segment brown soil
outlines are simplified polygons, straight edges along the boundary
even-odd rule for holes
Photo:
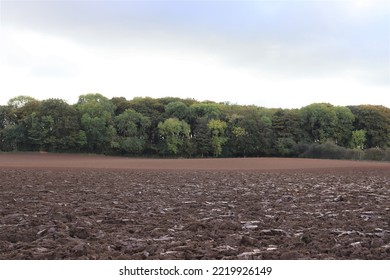
[[[168,160],[134,159],[96,156],[33,154],[0,154],[0,259],[390,259],[390,164],[363,162],[297,159],[230,159]]]

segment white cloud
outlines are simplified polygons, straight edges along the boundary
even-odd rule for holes
[[[379,13],[383,13],[383,9],[387,6],[389,9],[389,5],[388,1],[384,0],[352,0],[354,1],[349,0],[349,1],[344,2],[347,6],[347,13],[349,17],[354,18],[362,18],[375,17],[375,14]]]

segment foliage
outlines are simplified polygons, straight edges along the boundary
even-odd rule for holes
[[[36,150],[36,144],[29,141],[29,129],[31,133],[31,125],[33,124],[31,121],[31,116],[37,113],[40,109],[40,102],[32,97],[24,96],[19,96],[9,100],[7,104],[7,109],[5,113],[5,119],[3,131],[3,137],[8,142],[4,145],[7,149],[16,150]]]
[[[112,118],[114,114],[114,106],[107,98],[100,94],[87,94],[80,96],[76,107],[81,116],[81,127],[85,132],[87,139],[87,150],[93,152],[107,152],[111,147],[116,132],[114,127]]]
[[[301,123],[302,127],[309,136],[312,143],[325,143],[327,140],[334,139],[335,129],[337,122],[337,116],[331,104],[323,103],[316,103],[307,106],[301,109]]]
[[[298,142],[304,138],[304,133],[301,128],[300,124],[301,118],[299,110],[287,110],[279,109],[272,115],[272,129],[276,138],[289,138],[297,142]]]
[[[119,115],[114,118],[115,127],[116,129],[118,138],[115,140],[119,143],[116,147],[125,152],[133,154],[138,154],[142,153],[145,148],[145,145],[147,137],[147,130],[151,124],[150,119],[137,112],[132,109],[126,109],[123,113]]]
[[[206,156],[207,157],[212,151],[211,140],[211,136],[209,131],[207,118],[203,117],[204,118],[197,118],[195,128],[193,132],[193,136],[191,139],[192,146],[193,146],[197,155],[202,157]]]
[[[324,103],[314,103],[299,109],[274,109],[208,101],[200,102],[193,99],[183,99],[175,97],[154,98],[148,97],[136,97],[131,100],[121,97],[115,97],[109,100],[104,96],[98,93],[81,95],[76,104],[71,105],[60,99],[48,99],[40,101],[28,96],[18,96],[9,100],[7,105],[0,106],[0,151],[35,151],[39,150],[67,152],[82,151],[101,153],[146,156],[162,155],[195,157],[222,156],[267,156],[333,158],[384,160],[390,160],[390,109],[383,106],[364,105],[343,107]]]
[[[216,158],[217,157],[222,153],[222,146],[226,141],[227,140],[224,134],[225,130],[227,126],[226,122],[219,120],[218,120],[213,119],[209,121],[207,125],[209,130],[211,134],[211,144],[214,150],[214,154]]]
[[[162,140],[164,144],[162,150],[162,154],[171,154],[175,155],[180,153],[182,148],[184,144],[189,138],[190,131],[190,127],[185,121],[181,121],[176,118],[170,118],[158,124],[158,129]]]
[[[346,157],[347,149],[343,147],[338,146],[333,142],[329,141],[327,142],[322,144],[318,143],[314,143],[308,147],[308,148],[302,155],[301,153],[301,157],[313,158],[317,158],[338,159],[345,159]]]
[[[28,96],[21,95],[10,99],[7,103],[7,105],[11,108],[15,110],[20,109],[27,106],[29,104],[35,103],[38,102],[35,98]]]
[[[176,101],[170,103],[165,106],[165,113],[168,119],[169,118],[176,118],[180,120],[184,120],[188,123],[189,123],[193,120],[195,115],[193,107],[189,107],[184,103],[180,101]]]
[[[300,112],[297,110],[286,110],[278,109],[272,117],[272,130],[274,134],[275,140],[275,151],[276,155],[281,156],[293,156],[297,155],[298,147],[298,142],[308,138],[307,134],[301,129],[300,122]]]
[[[39,113],[43,127],[46,128],[45,137],[43,147],[47,150],[56,151],[79,150],[83,148],[86,144],[85,133],[81,132],[80,123],[78,117],[78,113],[75,107],[71,106],[61,99],[48,99],[42,101]]]
[[[284,138],[278,138],[276,144],[276,153],[281,156],[285,157],[287,156],[291,156],[295,155],[296,151],[297,143],[291,138],[286,137]]]
[[[130,108],[130,104],[128,100],[127,101],[125,97],[115,97],[110,100],[113,105],[114,105],[115,109],[115,116],[122,114],[124,111]]]
[[[258,108],[246,108],[249,109],[245,112],[243,112],[243,116],[237,120],[236,126],[240,127],[245,130],[246,134],[245,137],[241,137],[239,140],[239,149],[237,152],[246,156],[259,156],[268,155],[272,154],[274,143],[274,136],[272,128],[272,116],[268,116],[268,111]]]
[[[1,147],[3,151],[18,151],[20,148],[20,144],[24,142],[25,142],[25,130],[22,125],[16,124],[10,124],[5,127],[5,128],[1,130]]]
[[[384,153],[384,159],[382,160],[386,161],[390,161],[390,148],[388,148],[384,151],[385,155]]]
[[[219,105],[215,103],[196,103],[191,106],[191,108],[194,112],[196,116],[196,117],[200,118],[204,117],[208,119],[208,120],[215,119],[219,119],[221,115],[221,109]]]
[[[364,159],[367,160],[373,160],[380,161],[384,160],[386,156],[385,152],[386,151],[379,148],[370,148],[366,150],[365,149],[364,155]]]
[[[146,145],[146,153],[150,153],[155,154],[159,153],[160,135],[159,136],[158,125],[159,123],[165,120],[164,116],[165,104],[161,103],[159,99],[154,99],[150,97],[135,97],[134,99],[129,101],[129,108],[132,109],[146,117],[148,117],[151,122],[151,126],[149,128],[147,132],[148,137]]]
[[[333,129],[333,140],[339,145],[343,146],[347,146],[351,139],[353,127],[353,124],[355,117],[349,108],[338,106],[332,108],[335,113],[336,117],[336,121],[335,126]]]
[[[390,109],[383,106],[363,105],[358,106],[351,106],[349,107],[352,112],[355,116],[354,126],[356,130],[366,130],[366,148],[373,148],[377,147],[382,148],[390,147]]]
[[[350,143],[351,148],[356,149],[356,148],[362,150],[364,149],[366,141],[366,131],[362,129],[360,130],[356,130],[352,132],[351,145]]]

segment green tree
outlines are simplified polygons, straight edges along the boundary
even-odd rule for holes
[[[141,97],[137,97],[130,101],[129,102],[130,108],[140,113],[144,116],[150,118],[151,124],[147,132],[148,138],[146,145],[145,153],[158,153],[158,147],[160,139],[158,128],[158,124],[164,121],[164,105],[159,100],[148,97],[143,98]]]
[[[234,144],[230,146],[236,147],[234,148],[237,148],[232,150],[233,154],[241,156],[246,156],[247,152],[247,150],[245,146],[245,138],[248,137],[248,133],[245,128],[243,128],[239,126],[233,126],[231,129],[231,136],[229,137],[227,143],[229,140],[234,142]]]
[[[205,102],[207,103],[196,103],[192,105],[191,104],[191,109],[192,109],[196,117],[199,118],[205,117],[209,120],[213,119],[217,119],[221,118],[222,113],[220,104]]]
[[[177,101],[169,103],[165,107],[165,113],[168,118],[176,118],[180,120],[184,120],[188,123],[189,123],[193,122],[195,115],[194,110],[192,107],[188,107],[186,104],[181,101]]]
[[[136,154],[140,154],[144,150],[147,137],[147,131],[151,124],[150,119],[135,111],[131,109],[127,109],[121,114],[115,117],[114,121],[116,130],[118,135],[119,146],[121,150],[131,153]]]
[[[276,138],[290,138],[296,142],[303,141],[305,137],[303,129],[302,131],[300,120],[301,121],[300,111],[296,109],[277,109],[272,116],[272,129]]]
[[[351,145],[350,143],[351,148],[356,149],[356,148],[362,150],[365,148],[366,136],[366,131],[364,130],[357,130],[352,132]]]
[[[307,134],[301,129],[300,122],[300,114],[299,110],[295,109],[290,110],[288,109],[279,109],[275,111],[272,117],[272,128],[275,139],[274,143],[275,155],[280,156],[293,156],[297,153],[296,149],[299,142],[308,142],[308,138]]]
[[[4,151],[8,148],[6,148],[7,144],[5,140],[4,131],[3,131],[6,126],[7,126],[8,118],[8,113],[7,106],[1,106],[0,104],[0,151]]]
[[[53,140],[47,137],[50,130],[52,130],[54,122],[52,117],[48,116],[40,117],[34,111],[29,117],[25,119],[25,123],[28,127],[27,132],[27,137],[29,141],[31,146],[35,150],[37,149],[41,151],[46,143]]]
[[[232,156],[246,156],[245,142],[245,138],[249,136],[246,129],[240,126],[239,122],[242,118],[242,116],[237,114],[234,110],[228,111],[224,110],[226,114],[227,118],[227,127],[225,131],[225,135],[227,140],[225,144],[223,149],[224,155],[231,157]]]
[[[12,150],[32,150],[37,149],[37,145],[31,142],[28,136],[28,134],[32,124],[31,120],[31,116],[39,113],[41,105],[40,101],[28,96],[18,96],[13,98],[8,101],[8,109],[7,128],[5,131],[5,136],[11,144]]]
[[[276,147],[277,155],[282,156],[289,156],[294,155],[294,154],[296,151],[297,144],[292,138],[288,137],[283,137],[285,138],[277,138],[276,145],[275,144]]]
[[[193,131],[193,137],[191,138],[191,142],[195,148],[195,153],[199,156],[204,157],[204,156],[208,157],[208,156],[212,150],[211,143],[211,137],[208,126],[207,127],[208,122],[207,118],[203,117],[204,118],[197,118],[195,122],[195,127]]]
[[[211,134],[211,143],[214,150],[214,156],[217,157],[222,154],[222,146],[227,140],[224,133],[226,128],[227,128],[227,123],[223,121],[214,119],[213,119],[208,122],[208,127]]]
[[[18,124],[10,124],[5,127],[1,132],[1,140],[2,150],[7,151],[18,151],[20,146],[21,146],[21,143],[25,142],[25,129],[22,125]]]
[[[75,108],[80,112],[81,118],[81,127],[85,132],[87,140],[87,147],[89,151],[98,152],[107,152],[110,150],[116,135],[115,129],[113,125],[114,106],[107,98],[100,94],[88,94],[80,96]]]
[[[185,143],[185,141],[188,141],[190,133],[190,127],[185,121],[181,121],[176,118],[170,118],[158,124],[158,129],[162,140],[164,144],[162,152],[166,154],[171,154],[175,155],[181,152],[181,149]]]
[[[1,106],[0,104],[0,130],[4,129],[6,126],[10,124],[10,110],[9,106]]]
[[[353,124],[355,117],[349,108],[340,106],[335,106],[333,108],[335,112],[337,120],[334,129],[333,139],[336,143],[337,144],[344,147],[347,147],[349,142],[350,142],[352,136]]]
[[[38,102],[38,100],[32,97],[23,95],[21,95],[10,99],[7,103],[8,106],[14,109],[18,109],[26,107],[29,103],[30,104]]]
[[[357,130],[366,130],[366,148],[377,148],[375,147],[383,148],[390,147],[390,109],[383,106],[363,105],[357,106],[350,106],[349,108],[355,116],[354,129]]]
[[[42,124],[46,127],[47,131],[43,140],[44,148],[53,151],[58,151],[81,150],[86,143],[85,134],[86,133],[81,131],[79,118],[75,107],[70,105],[63,100],[59,99],[48,99],[42,101],[39,113]],[[48,122],[49,118],[52,120]]]
[[[308,134],[311,139],[311,142],[324,143],[328,140],[333,139],[334,141],[335,133],[335,128],[338,122],[337,116],[335,111],[332,105],[327,103],[316,103],[303,107],[301,110],[301,123],[302,127]]]
[[[241,137],[239,146],[242,149],[238,151],[238,155],[242,154],[250,156],[256,156],[271,155],[274,143],[274,138],[272,128],[272,121],[270,112],[268,109],[251,107],[247,107],[245,112],[242,112],[242,118],[239,118],[236,125],[246,130],[246,137]]]
[[[124,97],[114,97],[110,100],[111,102],[115,108],[115,113],[114,111],[115,116],[122,114],[124,111],[130,108],[130,104],[128,100]]]

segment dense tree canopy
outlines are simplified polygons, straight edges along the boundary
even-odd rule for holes
[[[367,148],[376,147],[383,148],[390,147],[390,109],[383,106],[362,105],[358,106],[351,106],[349,107],[355,117],[354,126],[356,130],[361,130],[361,129],[366,131],[366,144]]]
[[[161,152],[164,154],[171,154],[176,155],[182,152],[182,148],[189,139],[190,129],[189,125],[183,120],[180,120],[176,118],[170,118],[158,124],[158,128],[161,140],[162,145]]]
[[[71,105],[60,99],[48,99],[40,101],[28,96],[18,96],[10,100],[6,105],[0,106],[0,151],[18,151],[87,152],[144,156],[187,156],[195,157],[228,156],[232,157],[245,156],[308,156],[321,157],[331,150],[332,157],[341,158],[362,158],[361,151],[367,150],[367,156],[385,159],[390,148],[390,109],[383,106],[364,105],[343,107],[324,103],[311,104],[300,109],[273,109],[207,101],[201,102],[191,99],[183,99],[172,97],[159,98],[139,97],[129,100],[123,97],[115,97],[109,100],[103,94],[82,94],[76,104]]]
[[[79,112],[81,118],[80,121],[81,127],[85,132],[87,139],[87,149],[91,152],[95,151],[104,152],[108,152],[112,145],[116,132],[114,126],[113,126],[114,106],[107,98],[100,94],[88,94],[80,96],[76,108]]]

